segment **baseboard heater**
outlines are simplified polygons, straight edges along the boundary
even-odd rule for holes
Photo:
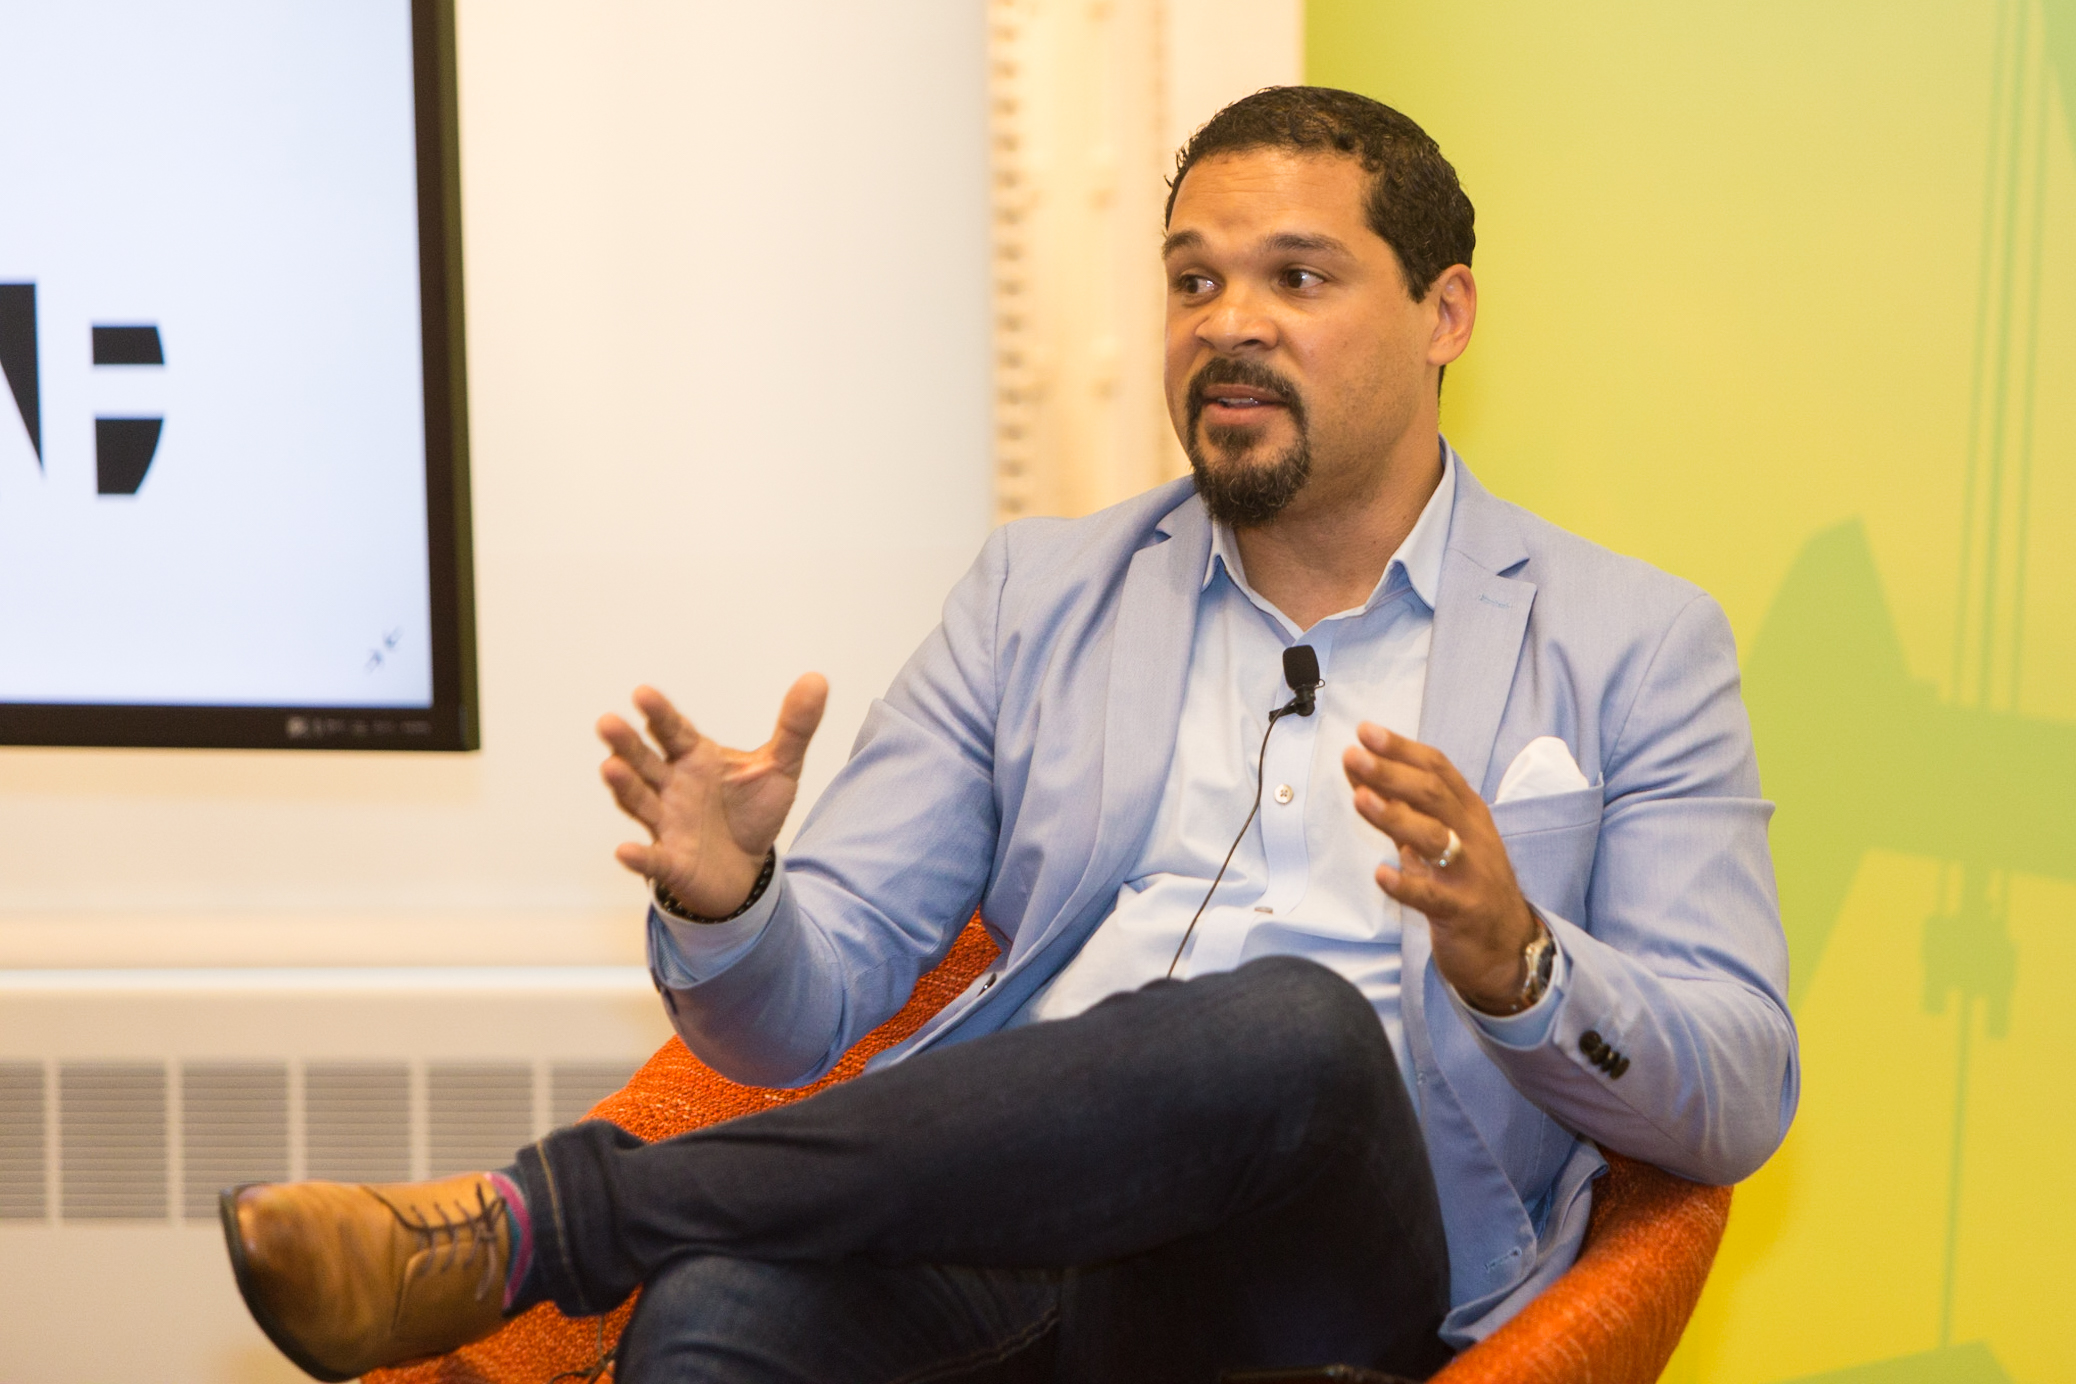
[[[313,1177],[353,1181],[405,1180],[505,1165],[519,1146],[577,1118],[621,1084],[670,1033],[646,973],[634,967],[0,972],[0,1301],[0,1354],[14,1371],[55,1384],[115,1377],[205,1381],[299,1379],[253,1330],[231,1288],[215,1226],[218,1189],[238,1182]]]

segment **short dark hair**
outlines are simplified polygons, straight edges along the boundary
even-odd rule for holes
[[[1422,301],[1436,277],[1453,264],[1470,265],[1475,244],[1474,208],[1436,142],[1410,118],[1382,103],[1353,92],[1325,87],[1270,87],[1228,105],[1193,135],[1177,156],[1176,172],[1170,182],[1163,224],[1172,218],[1175,199],[1184,178],[1195,164],[1214,155],[1273,148],[1339,153],[1355,157],[1372,177],[1365,207],[1367,224],[1394,250],[1414,302]]]

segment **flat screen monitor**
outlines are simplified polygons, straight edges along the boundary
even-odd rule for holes
[[[451,0],[70,0],[0,6],[0,446],[0,744],[463,750],[477,747]]]

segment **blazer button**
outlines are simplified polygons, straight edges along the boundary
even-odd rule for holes
[[[1597,1031],[1589,1029],[1581,1034],[1578,1043],[1579,1048],[1588,1058],[1598,1060],[1606,1048],[1606,1044]]]

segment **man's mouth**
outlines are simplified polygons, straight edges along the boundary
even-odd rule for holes
[[[1273,420],[1288,417],[1302,437],[1306,422],[1305,403],[1294,384],[1266,366],[1251,360],[1220,357],[1208,361],[1197,373],[1189,389],[1188,422],[1192,441],[1216,442],[1219,447],[1249,447],[1266,436],[1264,431]],[[1198,433],[1200,427],[1211,429],[1208,433]]]
[[[1259,387],[1233,384],[1220,384],[1205,387],[1202,392],[1207,413],[1223,413],[1234,419],[1249,417],[1260,418],[1263,410],[1285,407],[1285,400],[1277,392]]]

